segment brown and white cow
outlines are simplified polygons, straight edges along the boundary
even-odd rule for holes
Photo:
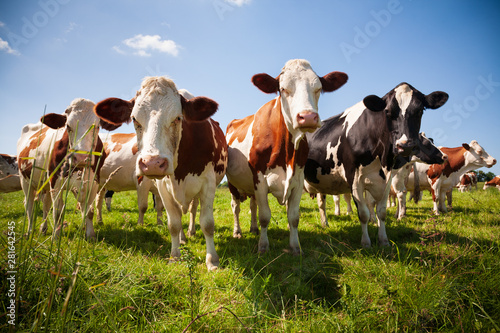
[[[470,144],[464,143],[462,146],[453,148],[440,147],[440,150],[448,156],[448,160],[443,164],[435,164],[429,165],[416,163],[413,171],[408,178],[407,189],[415,188],[414,184],[415,180],[415,173],[417,171],[418,185],[417,189],[427,189],[431,192],[434,204],[434,212],[437,216],[441,212],[447,212],[447,208],[445,204],[446,196],[446,192],[450,191],[458,182],[461,175],[469,171],[482,167],[491,167],[497,163],[496,159],[489,155],[479,144],[475,139]]]
[[[106,157],[100,172],[100,189],[97,196],[96,205],[97,222],[102,224],[102,207],[106,191],[102,188],[104,185],[106,190],[117,192],[134,190],[137,191],[138,208],[139,208],[138,224],[143,226],[145,213],[148,207],[148,195],[150,191],[155,195],[159,195],[155,183],[152,179],[142,176],[136,175],[136,169],[138,153],[137,137],[135,133],[124,134],[120,133],[107,134],[101,133],[99,136],[103,143]],[[155,207],[157,214],[157,224],[162,225],[163,206],[161,200],[157,200]]]
[[[489,188],[497,188],[500,192],[500,176],[496,175],[492,180],[485,182],[484,187],[483,185],[483,190],[485,190]]]
[[[229,147],[229,159],[227,175],[232,195],[232,205],[235,216],[234,237],[241,235],[241,229],[236,215],[239,211],[239,203],[242,196],[255,196],[261,229],[258,250],[265,253],[269,247],[267,232],[271,214],[268,202],[268,193],[272,193],[281,205],[286,204],[290,235],[290,246],[293,253],[297,254],[301,252],[297,229],[299,221],[299,207],[303,186],[304,175],[303,171],[308,152],[308,146],[305,132],[313,132],[322,125],[318,112],[318,102],[321,92],[329,92],[339,89],[347,80],[347,74],[340,72],[332,72],[322,77],[318,77],[307,60],[291,60],[286,63],[278,77],[274,78],[266,74],[257,74],[252,77],[252,83],[265,93],[279,93],[279,96],[262,106],[255,114],[239,120],[234,120],[228,125],[226,136]]]
[[[219,261],[214,242],[214,228],[213,203],[217,184],[221,181],[225,174],[227,163],[227,144],[218,123],[210,118],[217,110],[218,104],[205,96],[187,99],[180,95],[173,81],[165,77],[148,77],[143,80],[141,88],[131,102],[115,98],[109,98],[98,103],[95,108],[95,113],[104,120],[118,126],[125,122],[133,121],[136,130],[138,147],[137,174],[155,179],[160,196],[166,209],[172,244],[171,249],[171,257],[180,258],[180,233],[182,229],[181,216],[187,212],[192,199],[200,199],[200,225],[205,237],[207,250],[206,259],[207,268],[211,270],[218,267]]]
[[[33,202],[38,194],[45,194],[44,207],[44,217],[48,210],[51,197],[53,206],[54,232],[56,236],[60,233],[63,214],[64,198],[63,189],[67,189],[74,193],[80,206],[85,224],[87,238],[95,238],[95,234],[92,221],[93,215],[92,205],[97,192],[98,170],[100,166],[102,148],[102,143],[98,136],[100,121],[93,112],[94,103],[90,100],[78,98],[72,101],[69,106],[63,114],[47,114],[41,118],[41,122],[24,126],[17,147],[18,162],[22,188],[25,195],[25,206],[29,221],[29,232],[32,232],[34,226],[33,207]],[[44,233],[47,229],[47,220],[45,219],[39,230]]]
[[[22,189],[19,175],[17,159],[16,155],[0,154],[0,193],[6,193],[18,191]]]
[[[471,191],[474,186],[477,191],[477,177],[475,173],[473,172],[468,172],[462,175],[461,174],[458,185],[458,189],[460,192],[464,192]]]

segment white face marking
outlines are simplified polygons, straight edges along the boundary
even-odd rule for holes
[[[300,113],[307,112],[318,113],[318,102],[322,87],[320,79],[312,69],[311,65],[306,60],[291,60],[286,63],[281,72],[279,78],[281,102],[282,106],[282,111],[288,130],[293,136],[299,139],[294,141],[298,143],[304,134],[305,129],[301,130],[297,118]],[[322,125],[318,114],[318,121],[316,127]],[[309,127],[309,131],[313,130]]]
[[[483,166],[490,167],[496,164],[496,160],[490,155],[480,146],[476,140],[474,140],[469,144],[470,148],[469,153],[470,153],[471,163],[473,163],[481,167]]]
[[[94,105],[92,101],[84,99],[74,99],[65,112],[67,116],[66,125],[66,130],[68,131],[69,141],[69,147],[75,150],[88,152],[92,151],[96,143],[99,130],[99,123],[100,121],[93,111]]]
[[[396,94],[395,95],[396,99],[401,110],[401,113],[404,118],[406,111],[411,101],[413,96],[413,91],[408,85],[404,84],[395,89]]]
[[[143,80],[140,92],[137,96],[131,116],[134,121],[134,125],[136,129],[139,153],[139,158],[146,156],[156,156],[165,158],[169,161],[168,165],[167,174],[172,174],[176,166],[176,162],[175,157],[181,136],[182,124],[182,108],[180,96],[174,83],[169,79],[162,77],[150,77]]]

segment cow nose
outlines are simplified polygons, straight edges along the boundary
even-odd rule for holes
[[[89,162],[89,158],[88,155],[84,154],[76,153],[71,156],[71,161],[70,163],[75,167],[80,168],[78,167],[83,167]]]
[[[304,111],[306,112],[302,112],[297,115],[297,119],[298,127],[301,128],[315,128],[319,127],[319,117],[318,113],[309,111]]]
[[[167,169],[169,164],[167,159],[163,157],[157,156],[142,156],[138,162],[139,168],[142,174],[150,178],[162,178],[166,175]]]

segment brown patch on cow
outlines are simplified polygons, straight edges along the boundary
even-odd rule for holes
[[[138,153],[138,147],[137,143],[135,143],[132,148],[132,154],[135,155]]]
[[[230,141],[229,140],[228,145],[231,145],[236,139],[240,142],[243,142],[248,132],[250,126],[254,120],[255,115],[251,115],[242,119],[236,119],[231,121],[228,126],[226,131],[228,134],[231,130],[232,133]]]
[[[10,165],[15,165],[16,160],[17,162],[17,157],[15,156],[13,156],[5,154],[0,154],[5,161]]]
[[[465,174],[464,173],[463,177],[461,177],[460,181],[460,185],[468,185],[472,183],[470,178],[469,175]]]
[[[141,184],[144,178],[144,176],[137,176],[137,180],[139,185]]]
[[[174,173],[175,178],[180,182],[189,174],[197,175],[201,175],[208,164],[212,163],[216,172],[220,173],[225,172],[227,164],[227,144],[224,135],[217,122],[211,119],[204,121],[189,122],[183,119],[182,126],[182,134],[178,149],[178,163]]]
[[[494,186],[500,186],[500,177],[498,176],[495,177],[491,180],[486,182],[485,185]]]
[[[457,171],[465,165],[465,159],[464,155],[467,150],[462,147],[457,147],[455,148],[440,148],[441,151],[448,156],[448,160],[442,164],[432,164],[429,168],[427,172],[428,177],[433,180],[432,183],[434,183],[436,179],[442,175],[449,177],[452,173]]]
[[[42,128],[30,137],[28,143],[24,148],[18,155],[18,166],[22,174],[25,179],[29,179],[31,175],[33,164],[33,159],[28,159],[31,151],[36,149],[45,139],[46,133],[50,128],[44,125]]]
[[[112,150],[114,152],[120,151],[121,150],[123,145],[132,140],[132,139],[137,135],[132,133],[128,134],[126,134],[118,133],[111,136],[111,142],[115,144]]]
[[[309,148],[305,137],[300,143],[297,152],[294,147],[292,137],[287,128],[281,110],[280,96],[278,98],[267,103],[256,112],[252,129],[253,141],[249,156],[249,164],[253,174],[254,184],[258,184],[258,172],[265,174],[267,170],[278,167],[285,169],[289,166],[295,172],[295,166],[303,167],[306,163]]]

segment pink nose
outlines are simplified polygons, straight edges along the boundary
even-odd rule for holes
[[[76,167],[84,167],[89,161],[89,156],[85,154],[76,153],[72,155],[71,160],[71,164],[72,164]]]
[[[167,169],[169,164],[167,159],[159,156],[145,156],[140,158],[138,162],[140,171],[146,176],[152,178],[162,178],[166,175]]]
[[[297,120],[299,127],[300,128],[304,127],[305,128],[315,128],[319,126],[319,118],[318,113],[314,112],[306,111],[307,112],[302,112],[297,115]]]

